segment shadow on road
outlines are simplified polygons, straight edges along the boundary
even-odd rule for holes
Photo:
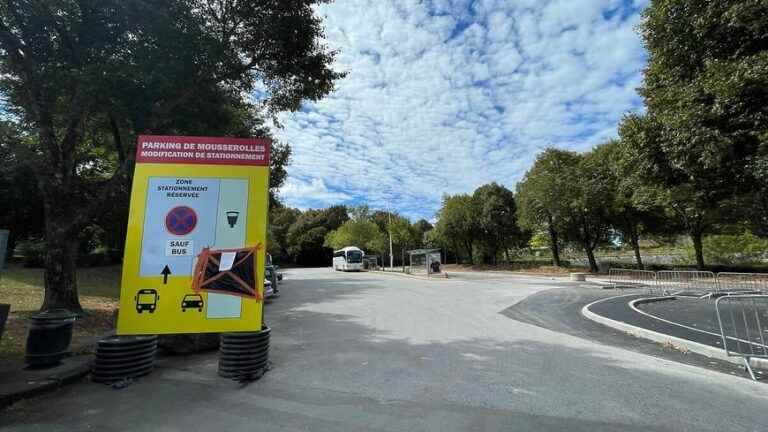
[[[754,430],[755,413],[764,413],[762,400],[692,374],[627,364],[589,348],[582,349],[537,341],[523,334],[514,342],[485,338],[473,338],[451,342],[415,343],[356,322],[357,310],[344,315],[301,310],[302,306],[374,295],[381,287],[381,279],[351,278],[355,281],[318,278],[288,280],[280,287],[284,295],[265,309],[272,332],[271,357],[275,368],[260,380],[244,388],[216,376],[216,353],[197,355],[162,363],[154,374],[121,391],[86,382],[23,404],[3,413],[0,425],[12,431],[117,430],[289,430],[340,431],[489,430],[573,431]],[[392,310],[389,319],[402,319],[398,310]],[[434,325],[452,325],[435,321]]]

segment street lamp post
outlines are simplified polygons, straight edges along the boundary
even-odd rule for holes
[[[389,207],[389,203],[387,200],[388,225],[389,247],[390,265],[390,269],[393,270],[393,247],[391,231],[391,212]]]

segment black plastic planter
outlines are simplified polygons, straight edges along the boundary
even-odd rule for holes
[[[268,357],[271,328],[264,326],[262,330],[257,332],[222,333],[221,338],[218,374],[223,377],[241,381],[246,381],[258,379],[268,370],[270,365]]]
[[[63,309],[59,309],[36,314],[31,317],[26,349],[26,365],[31,368],[42,368],[54,366],[60,363],[68,352],[72,337],[73,325],[77,315]]]
[[[96,356],[92,373],[92,381],[110,384],[121,380],[134,379],[149,374],[154,368],[158,344],[158,336],[113,336],[99,340],[96,351]]]
[[[8,304],[0,304],[0,339],[2,339],[2,335],[4,331],[4,326],[9,314],[10,309],[10,305]]]

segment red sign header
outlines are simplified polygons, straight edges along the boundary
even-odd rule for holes
[[[168,136],[140,135],[138,139],[136,158],[136,163],[166,163],[189,164],[242,165],[265,166],[269,164],[270,139],[255,138],[194,137],[190,136]]]

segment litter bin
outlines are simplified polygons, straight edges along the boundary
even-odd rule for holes
[[[430,263],[431,271],[433,273],[440,273],[440,262],[438,261],[432,261],[431,265]]]
[[[10,305],[8,304],[0,304],[0,340],[2,339],[2,335],[4,331],[4,327],[10,311]]]
[[[57,309],[36,314],[31,317],[26,349],[26,365],[31,368],[42,368],[57,365],[68,352],[71,341],[74,321],[77,315],[64,309]]]
[[[10,232],[8,230],[0,229],[0,275],[4,269],[4,266],[6,258],[6,253],[8,244],[8,240]]]

